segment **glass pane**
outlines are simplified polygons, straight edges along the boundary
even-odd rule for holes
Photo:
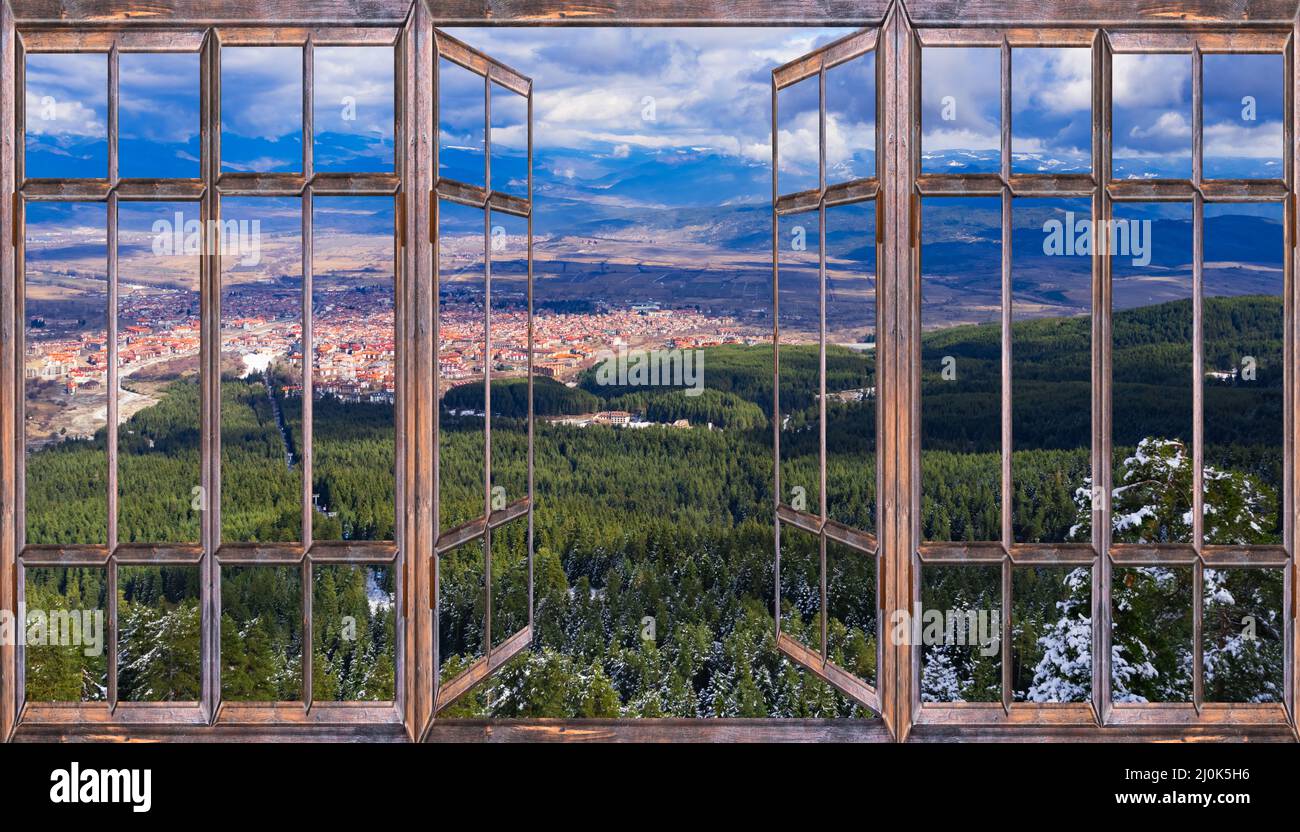
[[[439,210],[439,390],[441,397],[439,445],[440,526],[444,530],[484,515],[485,463],[486,448],[484,422],[485,337],[484,212],[480,209],[442,201]]]
[[[34,568],[25,570],[25,683],[27,700],[34,702],[103,701],[107,699],[107,570],[100,568]]]
[[[1086,199],[1017,199],[1013,204],[1012,282],[1013,325],[1012,338],[1012,521],[1015,542],[1050,543],[1090,540],[1091,499],[1075,505],[1079,488],[1089,493],[1091,430],[1091,298],[1092,276],[1090,201]]]
[[[864,55],[828,69],[826,76],[827,185],[874,176],[876,172],[876,53],[869,52]]]
[[[1114,541],[1129,543],[1186,543],[1191,541],[1192,480],[1191,460],[1192,424],[1192,325],[1191,206],[1187,204],[1147,205],[1129,203],[1115,206],[1115,222],[1110,229],[1113,273],[1113,423],[1114,463],[1112,504]]]
[[[26,205],[25,238],[25,335],[24,428],[26,447],[26,535],[28,544],[105,544],[107,532],[107,456],[106,452],[107,376],[107,205],[100,203],[35,203]]]
[[[1207,702],[1284,702],[1284,646],[1286,630],[1283,617],[1284,573],[1277,569],[1205,569],[1203,573],[1204,587],[1203,641],[1204,697]]]
[[[1013,172],[1048,174],[1090,172],[1092,139],[1091,122],[1091,50],[1087,48],[1013,48],[1012,53],[1012,166]]]
[[[921,318],[923,330],[921,350],[922,535],[926,541],[989,541],[1001,538],[1001,400],[1001,206],[998,198],[926,199],[922,208],[921,255],[922,283]]]
[[[1282,157],[1284,150],[1284,86],[1286,79],[1282,54],[1229,55],[1211,54],[1203,56],[1204,102],[1204,177],[1209,178],[1282,178],[1285,174]]]
[[[1116,179],[1190,178],[1192,174],[1192,102],[1191,81],[1192,59],[1190,54],[1118,54],[1113,57],[1112,70],[1113,120],[1112,177]]]
[[[1282,540],[1284,509],[1283,495],[1284,425],[1284,296],[1285,274],[1284,211],[1281,205],[1237,205],[1215,204],[1205,206],[1204,269],[1204,436],[1205,542],[1211,544],[1279,544]]]
[[[391,565],[355,565],[315,564],[313,568],[313,594],[312,609],[313,643],[312,672],[314,701],[393,701],[395,697],[396,637],[396,573]]]
[[[1092,663],[1091,570],[1086,567],[1036,567],[1012,569],[1012,657],[1013,701],[1040,703],[1089,701],[1092,693]]]
[[[926,702],[1001,702],[1001,587],[1000,566],[996,564],[926,565],[921,569],[921,621],[910,621],[912,639],[921,641],[921,701]]]
[[[199,351],[200,332],[199,279],[201,244],[200,213],[198,203],[145,203],[123,202],[119,204],[118,357],[119,366],[118,443],[118,539],[122,542],[199,542],[201,509]]]
[[[223,542],[287,542],[301,539],[301,430],[302,326],[301,201],[295,198],[227,198],[222,200],[223,263],[221,313],[222,324],[221,493]]]
[[[876,291],[875,202],[869,202],[827,209],[826,327],[827,331],[826,387],[827,391],[827,482],[828,518],[871,533],[875,531],[876,455]]]
[[[317,172],[388,172],[394,169],[395,92],[394,75],[394,49],[387,46],[370,47],[315,47],[313,54],[313,165]]]
[[[178,566],[150,567],[120,566],[118,577],[119,606],[118,673],[118,697],[124,701],[198,701],[201,695],[200,630],[200,567]]]
[[[528,198],[528,142],[529,138],[528,99],[494,82],[491,86],[492,129],[491,134],[491,189],[523,198]]]
[[[1001,88],[1001,58],[999,48],[977,47],[927,48],[922,50],[922,171],[926,173],[956,173],[999,172],[1001,163]]]
[[[313,368],[313,539],[394,540],[396,344],[394,313],[395,294],[394,203],[390,197],[320,197],[313,200],[312,364]]]
[[[223,171],[248,172],[296,172],[302,170],[302,88],[303,72],[302,49],[298,47],[223,47],[220,54],[221,72],[221,167]]]
[[[782,522],[780,532],[781,629],[783,633],[819,655],[822,648],[822,635],[821,542],[819,536]]]
[[[778,318],[780,330],[779,375],[780,386],[779,407],[780,428],[781,502],[801,511],[820,516],[820,380],[819,351],[820,329],[819,218],[816,211],[778,218]]]
[[[438,678],[444,684],[458,676],[484,655],[485,647],[484,633],[486,610],[485,552],[484,539],[479,537],[437,557],[438,612]],[[481,690],[458,705],[452,714],[459,715],[475,713],[478,706],[473,700],[481,694]]]
[[[485,135],[485,78],[444,58],[439,58],[437,81],[439,128],[438,173],[440,177],[482,187],[486,186]]]
[[[221,573],[221,694],[224,701],[290,701],[302,698],[302,622],[301,571],[296,567],[223,567]]]
[[[492,388],[491,393],[492,419],[492,510],[499,510],[528,495],[528,376],[528,220],[494,211],[491,217],[492,286],[491,291]]]
[[[1115,568],[1112,580],[1112,679],[1113,699],[1117,702],[1189,702],[1192,697],[1192,650],[1193,628],[1191,567]]]
[[[30,54],[26,56],[25,142],[24,173],[27,178],[106,178],[108,173],[107,92],[107,55],[102,53],[56,54]]]
[[[492,639],[495,650],[529,624],[528,565],[528,522],[526,517],[521,517],[491,531],[492,571]]]
[[[777,125],[778,193],[784,195],[806,190],[816,190],[819,186],[819,149],[820,141],[819,78],[815,75],[777,91]]]
[[[876,685],[878,618],[876,556],[828,539],[826,543],[829,659],[838,666],[852,673],[872,685]]]
[[[199,53],[121,53],[119,57],[119,172],[122,177],[195,178],[201,176]]]

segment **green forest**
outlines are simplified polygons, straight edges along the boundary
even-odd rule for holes
[[[537,377],[533,409],[541,418],[627,408],[656,423],[688,419],[690,430],[656,427],[634,430],[536,422],[535,644],[450,710],[460,716],[870,716],[776,652],[773,633],[772,424],[780,420],[782,501],[819,511],[817,349],[782,346],[779,415],[772,410],[772,348],[727,345],[704,352],[705,395],[688,397],[682,389],[605,387],[589,373],[574,387]],[[1253,376],[1206,380],[1206,528],[1211,542],[1276,543],[1281,530],[1282,310],[1276,298],[1207,299],[1206,369],[1254,366]],[[1191,304],[1178,302],[1116,312],[1114,325],[1115,537],[1123,542],[1185,540],[1190,528]],[[1084,317],[1019,321],[1013,326],[1013,529],[1019,542],[1075,542],[1090,538],[1090,326]],[[1000,534],[999,334],[997,326],[959,326],[928,333],[922,343],[922,530],[926,540],[995,540]],[[223,538],[228,541],[299,540],[301,408],[275,373],[223,382]],[[390,539],[393,533],[393,414],[390,406],[319,399],[314,403],[315,539]],[[154,542],[196,538],[197,388],[183,381],[123,425],[121,539]],[[395,638],[391,569],[317,569],[313,577],[313,697],[382,700],[392,697]],[[222,590],[222,695],[230,699],[293,699],[302,696],[301,571],[248,566],[224,571]],[[1025,568],[1013,578],[1013,695],[1030,701],[1077,701],[1089,696],[1091,570]],[[1206,698],[1250,702],[1276,698],[1281,684],[1281,572],[1209,569],[1206,576]],[[1115,576],[1116,698],[1177,701],[1190,695],[1190,570],[1150,568]],[[440,557],[439,674],[445,680],[528,623],[526,520],[520,519],[492,533],[492,633],[484,633],[484,554],[481,539]],[[167,568],[120,579],[122,697],[192,700],[197,684],[195,584]],[[867,532],[875,529],[873,353],[832,347],[827,354],[827,515]],[[94,542],[103,535],[103,435],[41,449],[28,460],[29,542]],[[445,529],[483,514],[485,490],[482,386],[470,384],[447,391],[441,410],[439,523]],[[877,634],[874,561],[834,543],[827,550],[828,650],[835,663],[873,681]],[[818,540],[788,528],[782,534],[781,606],[784,631],[816,649],[821,637]],[[994,701],[1000,697],[1000,655],[944,643],[924,650],[923,695],[930,700]],[[526,379],[501,379],[493,383],[492,482],[512,501],[527,493]],[[28,695],[35,699],[102,698],[104,660],[51,648],[28,651]],[[1001,604],[996,566],[925,568],[921,595],[927,608],[996,610]],[[27,593],[54,610],[104,602],[103,570],[30,570]]]

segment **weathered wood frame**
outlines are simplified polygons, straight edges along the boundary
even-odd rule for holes
[[[1296,563],[1297,411],[1300,401],[1295,348],[1299,336],[1294,172],[1297,159],[1295,44],[1300,35],[1296,0],[1045,0],[1034,5],[997,0],[784,0],[728,4],[679,0],[628,0],[575,12],[561,0],[413,0],[279,0],[271,2],[172,0],[139,10],[124,0],[0,0],[0,336],[10,345],[21,335],[21,213],[14,198],[21,180],[21,50],[26,42],[98,51],[162,48],[181,32],[200,32],[206,109],[219,97],[218,42],[397,42],[398,170],[394,181],[338,183],[322,175],[223,176],[208,153],[201,182],[176,192],[159,182],[140,194],[125,180],[77,192],[84,199],[200,199],[205,218],[217,215],[220,193],[286,194],[383,191],[398,199],[398,326],[408,357],[400,367],[399,443],[407,444],[399,466],[399,540],[390,556],[400,563],[401,676],[397,702],[390,706],[282,704],[223,706],[209,687],[197,707],[22,706],[18,650],[0,644],[0,739],[250,738],[492,740],[735,740],[1168,739],[1294,739],[1297,683]],[[1108,583],[1112,564],[1268,565],[1285,569],[1287,635],[1286,700],[1281,706],[1110,706],[1105,651],[1094,650],[1094,701],[1083,706],[920,706],[918,651],[905,644],[882,647],[878,668],[880,720],[592,720],[484,721],[436,720],[433,567],[438,549],[435,391],[437,303],[433,225],[436,197],[435,25],[848,25],[877,31],[878,353],[878,563],[881,615],[908,609],[917,598],[921,563],[986,561],[1003,565],[1092,564],[1094,645],[1109,637]],[[1223,552],[1201,545],[1170,551],[1109,546],[1109,516],[1094,513],[1095,540],[1081,549],[994,544],[987,547],[922,547],[919,526],[919,198],[946,194],[1001,196],[1005,210],[1017,195],[1091,197],[1094,217],[1107,218],[1114,200],[1281,201],[1287,213],[1285,495],[1288,522],[1282,547]],[[1141,51],[1283,51],[1286,56],[1286,177],[1281,183],[1203,182],[1198,165],[1192,181],[1138,186],[1113,182],[1108,174],[1109,94],[1105,84],[1112,52]],[[921,44],[988,44],[1008,47],[1082,42],[1093,49],[1093,170],[1085,177],[929,177],[918,172]],[[19,598],[21,434],[20,352],[0,350],[0,607],[14,608]],[[1109,487],[1109,268],[1104,257],[1093,259],[1093,467],[1100,487]],[[205,518],[203,551],[142,553],[139,562],[198,562],[213,575],[221,562],[309,563],[310,549],[264,547],[223,560],[216,524]],[[206,262],[203,273],[204,368],[215,364],[219,262]],[[208,381],[203,412],[205,459],[211,452],[216,396]],[[137,555],[101,549],[83,555],[96,563]],[[36,186],[22,198],[58,198]],[[220,138],[204,133],[205,150]],[[215,476],[205,461],[204,483]]]

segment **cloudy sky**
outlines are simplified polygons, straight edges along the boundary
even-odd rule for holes
[[[602,175],[633,155],[696,148],[757,165],[770,161],[770,69],[847,32],[843,30],[670,28],[453,29],[455,35],[535,78],[535,141],[540,159],[552,150],[586,153],[588,175]],[[295,47],[239,48],[223,50],[223,169],[287,172],[301,167],[301,51]],[[88,55],[28,55],[28,175],[96,176],[106,167],[106,56]],[[390,170],[393,163],[392,50],[368,47],[316,49],[315,116],[318,170]],[[123,174],[142,176],[197,175],[198,137],[198,55],[126,55],[122,56],[121,118]],[[1088,49],[1023,49],[1013,52],[1013,139],[1018,168],[1025,170],[1086,170],[1089,164],[1090,66]],[[1114,59],[1115,157],[1119,176],[1185,175],[1190,171],[1191,63],[1189,55],[1119,55]],[[927,170],[984,169],[999,143],[998,49],[936,47],[923,53],[923,142]],[[1273,176],[1280,167],[1283,68],[1279,55],[1205,56],[1207,175],[1229,156],[1221,175]],[[829,73],[827,143],[831,165],[857,176],[873,171],[874,55]],[[817,141],[816,80],[781,92],[779,131],[785,192],[814,178]],[[445,65],[441,132],[444,146],[471,148],[482,143],[481,82],[457,67]],[[504,158],[525,145],[523,100],[499,90],[494,99],[493,137]],[[498,180],[504,185],[523,174],[518,169]],[[582,167],[560,173],[582,176]]]

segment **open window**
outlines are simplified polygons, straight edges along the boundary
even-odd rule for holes
[[[865,29],[772,70],[774,383],[772,404],[775,512],[774,618],[779,652],[864,708],[881,711],[875,675],[881,653],[878,548],[875,536],[877,479],[876,280],[880,222],[880,141],[876,127],[876,32]]]
[[[437,357],[434,398],[437,541],[433,566],[435,719],[532,643],[533,549],[532,131],[532,83],[529,78],[440,31],[435,31],[436,65],[433,80],[438,115],[432,219]],[[524,393],[494,410],[494,379],[509,366],[524,372]]]

